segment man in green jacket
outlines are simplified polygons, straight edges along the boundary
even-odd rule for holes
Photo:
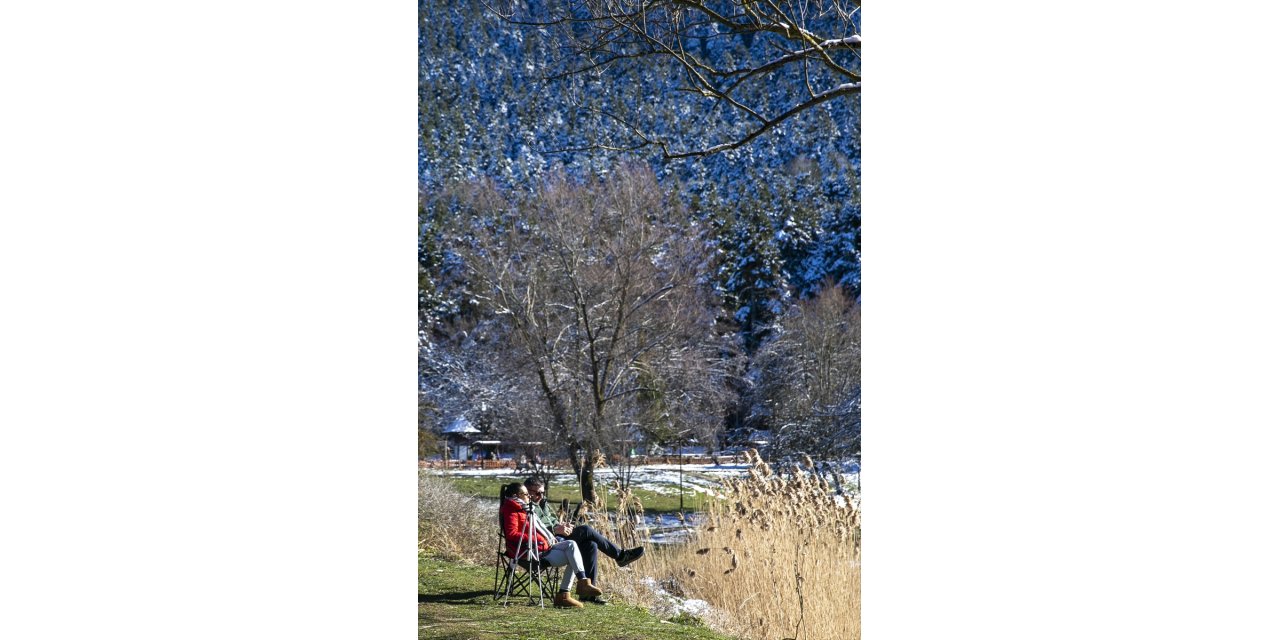
[[[562,522],[554,515],[545,495],[543,482],[535,477],[530,477],[523,482],[529,493],[535,517],[560,540],[572,540],[576,542],[583,559],[586,576],[595,584],[597,568],[597,557],[598,551],[615,560],[619,568],[629,565],[644,554],[643,547],[622,550],[588,525],[583,524],[575,525]],[[583,601],[604,604],[604,601],[597,596]]]

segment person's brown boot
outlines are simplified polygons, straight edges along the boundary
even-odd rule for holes
[[[590,578],[584,578],[577,581],[576,590],[578,596],[589,599],[597,597],[603,594],[602,590],[595,586],[594,586]]]
[[[582,608],[583,604],[570,596],[569,592],[565,591],[560,591],[555,595],[553,602],[553,606],[560,608]]]

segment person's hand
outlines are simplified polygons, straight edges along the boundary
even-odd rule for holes
[[[568,537],[572,532],[574,526],[563,523],[560,523],[555,526],[554,531],[557,535],[564,537]]]

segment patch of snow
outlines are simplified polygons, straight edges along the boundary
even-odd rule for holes
[[[708,615],[713,609],[709,603],[700,599],[682,599],[678,605],[679,610],[686,613],[700,617]]]
[[[652,577],[644,577],[642,583],[653,592],[660,602],[657,612],[662,618],[673,617],[681,613],[685,613],[702,618],[712,614],[714,609],[706,600],[679,597],[672,594],[662,587],[660,583]]]
[[[683,490],[688,493],[714,495],[719,492],[721,479],[745,476],[751,466],[743,464],[689,464],[683,466]],[[681,484],[681,466],[676,464],[657,464],[633,467],[631,478],[631,487],[668,495],[678,495]],[[430,470],[432,476],[495,477],[525,478],[529,474],[509,468],[492,469],[468,469]],[[856,502],[860,487],[860,470],[857,462],[845,461],[835,465],[838,470],[843,492]],[[572,471],[549,471],[551,485],[575,482]],[[606,485],[615,479],[615,475],[609,467],[597,468],[597,481]]]
[[[442,470],[433,470],[431,475],[442,476],[510,476],[515,477],[524,475],[518,474],[512,469],[508,468],[500,468],[498,469],[464,469]]]

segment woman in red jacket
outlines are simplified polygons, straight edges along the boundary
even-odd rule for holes
[[[526,509],[529,499],[528,491],[522,483],[516,482],[503,486],[499,517],[506,546],[506,556],[515,558],[518,549],[523,559],[527,559],[529,550],[535,544],[540,558],[545,564],[555,567],[570,565],[572,570],[565,569],[560,588],[552,603],[557,607],[583,607],[582,603],[570,596],[570,586],[575,576],[578,580],[576,592],[580,595],[591,599],[603,594],[586,576],[580,552],[575,542],[568,539],[552,545],[555,539],[536,518],[530,519]],[[534,538],[529,537],[529,529],[531,521],[534,527]]]

